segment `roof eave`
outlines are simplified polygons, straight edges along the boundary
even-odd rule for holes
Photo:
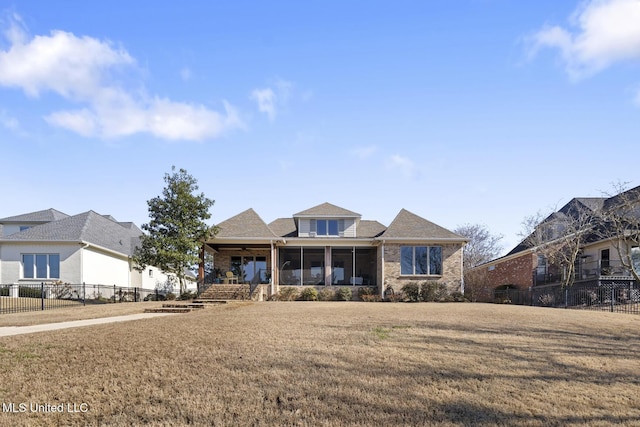
[[[403,241],[410,242],[423,241],[434,242],[447,242],[452,243],[450,242],[468,243],[470,239],[462,238],[450,238],[428,237],[389,237],[382,236],[375,238],[376,240],[398,242],[405,242]]]

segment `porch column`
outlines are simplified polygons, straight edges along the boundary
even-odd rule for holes
[[[325,278],[324,282],[325,286],[328,286],[332,284],[332,267],[331,262],[332,254],[331,249],[333,249],[329,246],[325,246],[325,257],[324,261],[325,269],[325,275],[324,273]]]
[[[279,264],[279,260],[276,258],[277,248],[274,246],[273,241],[270,241],[271,259],[271,273],[270,294],[269,296],[275,295],[276,291],[276,283],[279,279],[278,269],[275,267]]]
[[[203,243],[200,253],[200,260],[198,270],[198,274],[197,283],[200,284],[204,284],[204,275],[205,253],[205,247],[206,243]]]

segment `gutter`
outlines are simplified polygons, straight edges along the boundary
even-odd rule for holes
[[[445,243],[468,243],[470,239],[460,238],[432,238],[410,237],[403,237],[401,238],[386,238],[391,242],[411,242],[418,241],[436,243],[440,242]]]

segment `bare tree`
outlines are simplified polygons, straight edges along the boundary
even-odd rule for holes
[[[464,271],[465,293],[468,298],[473,301],[482,300],[488,300],[490,294],[488,281],[482,271],[473,269],[473,268],[496,258],[502,250],[500,242],[504,236],[492,234],[486,226],[481,224],[464,224],[456,228],[453,232],[469,239],[468,243],[464,247],[463,257]]]
[[[605,203],[601,217],[601,222],[598,228],[598,234],[601,239],[610,239],[619,257],[622,267],[629,271],[636,281],[640,281],[640,186],[627,190],[627,184],[619,182],[613,185],[615,195],[609,197]]]
[[[555,270],[559,277],[562,286],[571,286],[575,279],[575,270],[576,262],[584,245],[593,234],[594,227],[598,222],[599,209],[589,206],[579,199],[573,199],[558,211],[547,215],[541,212],[525,218],[521,235],[525,238],[522,243],[525,247],[533,248],[536,254],[543,256],[550,271]]]
[[[490,261],[498,256],[503,248],[500,243],[503,237],[502,235],[493,235],[486,226],[481,224],[464,224],[456,228],[453,232],[469,239],[469,242],[465,245],[463,258],[464,268],[469,269],[484,263]]]

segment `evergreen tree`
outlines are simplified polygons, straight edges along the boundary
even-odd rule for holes
[[[135,250],[134,259],[138,269],[142,270],[148,265],[153,265],[168,273],[172,273],[178,278],[181,294],[186,290],[185,276],[187,272],[198,264],[200,251],[204,240],[216,232],[215,228],[209,226],[204,222],[211,217],[209,210],[215,201],[209,199],[202,193],[196,194],[198,188],[197,181],[182,168],[177,173],[173,165],[171,174],[165,174],[166,187],[163,189],[162,196],[156,197],[147,202],[149,211],[150,222],[141,226],[146,233],[141,237],[141,245]]]

